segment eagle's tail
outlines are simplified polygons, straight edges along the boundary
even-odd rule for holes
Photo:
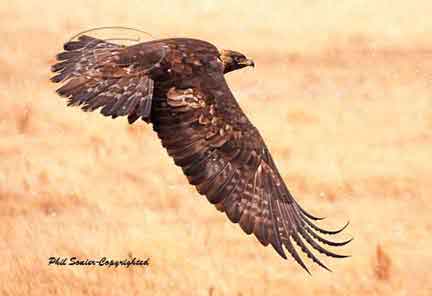
[[[92,111],[102,107],[101,111],[102,115],[115,117],[127,115],[130,124],[141,117],[147,121],[150,117],[152,96],[153,90],[153,82],[147,75],[131,75],[128,66],[120,63],[122,53],[126,46],[119,45],[85,35],[81,35],[76,41],[70,41],[64,44],[64,51],[56,56],[58,62],[50,68],[55,74],[50,81],[57,83],[62,81],[66,83],[56,91],[59,95],[68,98],[68,105],[80,106],[85,111]]]
[[[64,44],[64,51],[57,54],[56,58],[58,62],[51,67],[51,71],[57,74],[51,78],[51,81],[56,82],[60,82],[69,78],[73,75],[84,73],[85,71],[95,67],[98,62],[102,62],[107,63],[103,59],[118,52],[122,47],[122,46],[107,42],[103,40],[94,38],[86,35],[83,35],[79,37],[77,41],[70,41]]]

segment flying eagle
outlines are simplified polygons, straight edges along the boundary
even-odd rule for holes
[[[320,245],[342,246],[352,241],[334,242],[323,237],[317,233],[332,235],[341,232],[348,224],[338,230],[326,230],[319,227],[312,221],[323,219],[307,213],[297,202],[287,188],[260,134],[245,115],[228,87],[224,74],[248,66],[254,66],[254,62],[238,52],[229,50],[219,50],[213,45],[205,41],[186,38],[174,38],[149,41],[129,46],[120,45],[83,34],[77,39],[64,44],[64,51],[56,55],[58,62],[51,67],[55,75],[50,79],[54,82],[66,82],[56,91],[59,95],[68,99],[68,105],[80,106],[85,111],[93,111],[100,108],[103,115],[113,117],[126,116],[131,124],[140,118],[151,125],[176,165],[181,167],[189,182],[220,211],[224,212],[233,223],[238,223],[246,234],[253,234],[264,246],[271,245],[282,258],[287,259],[283,246],[304,269],[309,271],[293,245],[297,244],[309,258],[322,267],[329,270],[311,251],[307,245],[325,255],[339,258],[348,256],[336,254]]]

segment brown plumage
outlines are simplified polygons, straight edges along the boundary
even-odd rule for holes
[[[84,35],[64,45],[65,51],[57,55],[58,63],[51,68],[56,74],[51,80],[66,83],[56,91],[62,96],[68,98],[70,105],[80,105],[84,111],[92,111],[100,108],[103,115],[112,117],[127,116],[130,124],[140,118],[152,124],[168,153],[181,168],[191,184],[234,223],[238,223],[247,234],[253,233],[264,246],[272,245],[279,255],[286,259],[284,247],[303,268],[309,272],[295,248],[295,244],[317,264],[328,269],[310,250],[308,245],[320,253],[333,257],[347,257],[332,252],[322,247],[319,243],[334,246],[342,246],[350,242],[332,242],[317,234],[336,234],[342,231],[347,225],[336,231],[330,231],[319,228],[311,221],[321,219],[311,215],[301,208],[287,188],[259,132],[249,121],[232,94],[224,78],[225,73],[247,66],[254,66],[253,62],[238,52],[224,50],[220,51],[210,43],[196,39],[178,38],[152,41],[127,47],[107,42]]]

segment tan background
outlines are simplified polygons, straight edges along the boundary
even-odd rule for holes
[[[58,1],[2,1],[0,8],[0,295],[432,295],[430,276],[432,237],[431,201],[432,95],[432,1],[410,1],[271,1],[254,2],[208,1],[104,1],[99,4],[75,0],[62,3]],[[321,225],[332,229],[350,219],[352,225],[338,238],[345,239],[354,236],[355,240],[341,251],[354,256],[341,260],[321,257],[335,272],[329,273],[307,262],[314,276],[308,276],[292,260],[284,261],[270,248],[263,248],[254,237],[248,237],[190,187],[178,168],[174,166],[149,126],[142,122],[129,126],[124,118],[110,120],[95,113],[88,114],[65,106],[65,101],[54,93],[55,86],[49,83],[49,66],[65,40],[82,30],[105,25],[124,25],[140,28],[160,37],[183,36],[209,40],[220,47],[238,50],[253,58],[257,66],[230,74],[228,78],[231,88],[246,112],[265,138],[283,176],[298,201],[312,213],[329,217]],[[150,267],[117,268],[63,267],[47,266],[49,256],[108,257],[121,260],[129,255],[150,259]]]

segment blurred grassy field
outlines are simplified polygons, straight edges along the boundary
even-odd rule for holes
[[[432,237],[431,201],[432,149],[432,25],[430,1],[416,1],[416,5],[403,1],[316,1],[276,1],[271,5],[264,2],[196,1],[105,1],[99,4],[82,1],[7,1],[0,4],[0,177],[0,295],[369,295],[432,295],[430,276]],[[160,37],[183,36],[208,40],[221,47],[240,51],[253,58],[257,66],[228,75],[230,86],[246,112],[265,138],[283,176],[298,201],[314,214],[328,216],[322,225],[331,228],[350,220],[352,224],[341,238],[356,238],[343,252],[354,256],[343,260],[323,259],[335,272],[329,273],[310,264],[313,276],[309,276],[292,261],[281,260],[271,248],[263,248],[254,237],[248,237],[191,188],[161,146],[151,127],[142,122],[129,126],[126,119],[109,120],[95,113],[88,114],[65,106],[65,101],[54,93],[55,86],[48,82],[50,65],[65,40],[82,30],[106,25],[122,25],[140,28]],[[49,256],[106,257],[123,260],[129,255],[150,259],[150,266],[112,269],[91,267],[56,267],[47,265]]]

